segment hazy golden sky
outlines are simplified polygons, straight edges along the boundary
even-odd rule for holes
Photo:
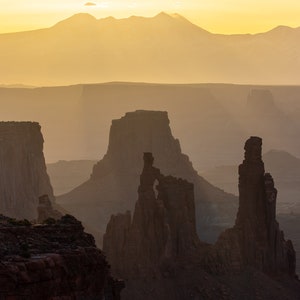
[[[106,17],[111,15],[117,18],[124,18],[132,15],[153,16],[162,11],[169,13],[180,13],[194,23],[207,30],[218,33],[253,33],[266,31],[278,25],[287,25],[292,27],[296,27],[300,26],[300,0],[155,0],[151,1],[143,0],[102,0],[96,1],[90,0],[96,5],[84,5],[88,1],[74,0],[0,0],[0,32],[6,32],[19,31],[51,26],[57,22],[76,13],[83,12],[87,12],[98,18]]]

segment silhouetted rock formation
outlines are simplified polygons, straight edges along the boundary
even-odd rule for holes
[[[53,193],[49,178],[46,172],[45,160],[43,153],[43,139],[39,123],[27,122],[0,122],[0,168],[1,172],[0,177],[0,213],[16,218],[23,218],[32,219],[36,218],[37,214],[38,197],[44,194],[49,195],[50,200],[53,200]]]
[[[285,151],[271,150],[264,154],[262,158],[264,162],[265,170],[271,173],[276,183],[276,187],[279,191],[276,202],[276,210],[281,229],[285,232],[285,237],[293,240],[293,244],[296,252],[297,258],[296,273],[300,275],[300,221],[300,205],[299,201],[300,197],[300,159]],[[238,178],[237,174],[238,166],[221,166],[205,173],[202,175],[217,186],[222,186],[227,191],[231,191],[237,194],[238,192]]]
[[[272,176],[265,172],[261,154],[262,148],[262,140],[258,137],[252,137],[246,141],[245,148],[245,158],[243,162],[239,167],[239,208],[236,221],[234,228],[225,231],[220,237],[216,245],[221,252],[227,249],[224,253],[226,258],[232,258],[225,264],[229,263],[229,268],[234,268],[241,269],[247,266],[251,266],[264,272],[273,274],[284,273],[294,276],[296,263],[295,254],[291,240],[285,241],[283,233],[279,228],[279,224],[276,220],[276,203],[277,191],[274,186],[274,182]]]
[[[137,111],[128,113],[120,119],[112,121],[108,149],[103,159],[95,165],[90,180],[80,186],[69,193],[58,197],[58,202],[65,208],[90,227],[99,228],[104,234],[106,225],[111,215],[119,212],[133,209],[136,197],[136,187],[139,183],[139,175],[142,168],[141,153],[146,152],[152,152],[162,172],[174,176],[184,178],[194,184],[197,226],[198,232],[202,239],[211,241],[216,239],[219,233],[225,228],[233,225],[237,206],[237,198],[214,187],[196,173],[188,157],[181,152],[179,141],[172,136],[167,112],[155,111]]]
[[[91,235],[84,233],[81,223],[68,214],[53,224],[34,226],[25,221],[18,221],[0,215],[0,299],[30,299],[34,300],[47,299],[89,299],[102,300],[105,292],[107,299],[117,300],[123,285],[122,282],[114,280],[110,275],[110,271],[106,259],[100,250],[96,248],[94,240]]]
[[[159,169],[153,167],[153,158],[151,153],[144,153],[144,167],[141,176],[133,219],[129,213],[112,216],[104,236],[103,248],[112,267],[113,274],[126,280],[126,287],[122,295],[124,300],[151,299],[215,299],[265,299],[300,299],[300,284],[295,275],[295,254],[291,241],[285,241],[275,218],[277,193],[271,174],[265,174],[261,154],[262,140],[257,137],[251,137],[245,144],[245,160],[239,167],[240,183],[240,203],[235,226],[223,232],[215,245],[209,245],[201,242],[196,233],[194,212],[193,185],[184,180],[162,175]],[[156,196],[154,186],[157,190]]]
[[[53,210],[52,204],[47,194],[39,197],[39,202],[37,210],[38,210],[38,216],[37,221],[38,223],[42,223],[46,220],[48,219],[52,219],[56,220],[61,218],[62,216],[62,214],[58,211],[54,209]]]
[[[140,185],[138,191],[138,197],[132,221],[129,213],[112,216],[107,226],[107,230],[103,242],[103,249],[114,269],[115,274],[125,274],[149,276],[151,272],[157,272],[157,268],[166,260],[173,260],[177,257],[184,257],[188,255],[197,248],[199,241],[196,231],[193,185],[184,180],[175,178],[171,176],[166,177],[161,174],[159,169],[152,166],[153,162],[153,157],[151,153],[144,153],[144,166],[143,171],[140,177]],[[154,182],[158,182],[156,188],[158,193],[156,197],[154,186]]]

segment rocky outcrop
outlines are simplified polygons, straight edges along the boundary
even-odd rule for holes
[[[280,230],[278,222],[276,220],[276,201],[277,193],[272,176],[265,172],[261,154],[262,150],[262,140],[258,137],[252,137],[246,141],[245,148],[245,158],[243,162],[239,167],[239,208],[235,225],[233,228],[226,231],[221,235],[216,245],[219,255],[223,256],[223,261],[227,259],[225,263],[229,265],[229,269],[241,269],[247,266],[251,266],[266,273],[273,274],[284,273],[295,277],[295,270],[296,262],[295,253],[291,240],[285,241],[283,232]]]
[[[157,268],[166,261],[190,255],[190,252],[196,250],[199,244],[199,240],[196,232],[195,211],[193,189],[193,185],[184,180],[162,175],[159,169],[153,167],[153,157],[151,153],[144,153],[144,164],[143,171],[140,177],[140,183],[138,191],[138,198],[132,220],[129,212],[113,216],[107,226],[107,230],[104,236],[103,245],[104,252],[108,254],[108,259],[112,266],[114,274],[120,275],[133,276],[140,275],[147,276],[157,273]],[[157,196],[155,193],[156,188]]]
[[[198,175],[188,157],[182,153],[179,141],[173,137],[170,126],[167,112],[159,111],[136,111],[128,113],[120,119],[112,121],[107,152],[101,161],[95,165],[90,179],[86,182],[69,193],[57,198],[58,203],[85,223],[91,227],[98,228],[103,233],[111,215],[122,211],[133,210],[136,197],[136,188],[139,183],[139,176],[142,165],[141,152],[152,152],[162,173],[183,178],[194,184],[197,227],[197,231],[203,240],[215,240],[220,232],[225,228],[233,225],[237,207],[237,197],[227,194],[210,184],[204,179]]]
[[[153,157],[151,153],[144,153],[144,166],[138,190],[138,198],[132,219],[130,212],[112,216],[104,236],[103,248],[112,267],[113,274],[126,279],[127,284],[123,294],[125,300],[146,299],[232,299],[236,300],[241,299],[300,299],[300,285],[295,273],[295,252],[291,241],[285,241],[276,219],[276,191],[271,174],[265,173],[261,155],[262,139],[252,136],[245,144],[245,158],[239,169],[239,186],[240,194],[239,209],[234,227],[223,232],[214,246],[201,242],[196,234],[195,223],[195,211],[193,193],[193,185],[184,180],[162,175],[159,169],[153,167]]]
[[[43,138],[41,132],[41,128],[38,123],[28,122],[0,122],[0,200],[0,213],[16,218],[36,219],[37,214],[38,197],[45,194],[49,195],[50,200],[53,200],[53,193],[49,178],[46,171],[45,161],[43,153]]]
[[[85,233],[80,222],[70,215],[66,215],[52,225],[33,225],[27,221],[19,221],[6,217],[0,216],[0,299],[31,299],[35,300],[44,299],[88,299],[102,300],[105,293],[107,299],[118,300],[123,283],[115,280],[110,275],[110,271],[106,259],[100,250],[96,248],[93,237]]]
[[[62,214],[58,211],[54,209],[48,195],[44,195],[39,197],[39,202],[37,210],[38,210],[38,216],[37,221],[38,223],[42,223],[48,219],[58,220],[59,219],[62,217]]]

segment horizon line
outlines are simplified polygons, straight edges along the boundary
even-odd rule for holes
[[[30,89],[53,88],[62,88],[66,87],[85,86],[108,85],[142,85],[163,86],[170,85],[174,86],[178,86],[207,85],[228,85],[241,86],[264,87],[300,87],[300,83],[298,84],[274,84],[252,83],[245,83],[223,82],[183,82],[179,83],[165,82],[162,83],[158,82],[129,81],[105,81],[103,82],[77,83],[64,84],[40,85],[33,85],[18,83],[14,83],[10,84],[0,83],[0,88],[15,89]]]

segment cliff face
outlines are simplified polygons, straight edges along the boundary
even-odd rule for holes
[[[179,141],[172,136],[171,130],[169,125],[170,123],[167,112],[153,111],[137,111],[128,113],[120,119],[112,121],[110,132],[108,150],[103,160],[109,161],[112,169],[119,171],[121,168],[126,169],[132,168],[138,175],[142,167],[141,153],[152,151],[154,155],[158,156],[156,159],[162,170],[169,169],[174,173],[182,172],[186,173],[191,171],[192,165],[187,156],[182,154]],[[92,176],[93,179],[100,179],[103,175],[103,168],[100,161],[94,168]],[[170,163],[176,158],[180,158],[176,165]],[[136,181],[138,182],[138,177]]]
[[[229,265],[239,268],[249,265],[267,273],[275,274],[283,272],[294,276],[296,263],[295,252],[291,241],[285,241],[283,232],[280,230],[278,222],[276,220],[276,201],[277,193],[272,176],[265,172],[261,154],[262,150],[262,140],[258,137],[252,137],[245,142],[245,158],[243,162],[239,167],[239,208],[236,220],[235,226],[223,233],[217,243],[217,248],[221,251],[227,248],[229,257],[231,257],[231,262],[229,259]]]
[[[104,295],[115,300],[120,298],[112,296],[115,292],[116,296],[122,287],[122,283],[114,280],[110,275],[109,267],[104,256],[100,250],[96,248],[94,240],[91,235],[84,233],[81,223],[71,216],[66,215],[52,225],[35,225],[1,216],[0,221],[0,299],[31,299],[35,300],[44,299],[97,299],[102,300]]]
[[[235,207],[237,207],[237,199],[233,195],[227,194],[210,184],[197,174],[188,157],[181,152],[179,141],[172,136],[167,112],[153,111],[135,111],[127,114],[120,119],[113,121],[111,126],[108,150],[105,156],[94,167],[90,180],[86,182],[71,192],[56,199],[60,204],[90,226],[98,228],[103,232],[111,214],[133,209],[136,197],[136,187],[139,183],[139,175],[142,167],[141,152],[152,152],[162,172],[174,176],[184,178],[194,184],[197,226],[199,235],[205,240],[214,240],[225,224],[228,228],[234,223]],[[209,232],[208,228],[216,228],[215,232]]]
[[[138,200],[135,206],[134,214],[132,220],[129,212],[112,216],[110,221],[107,226],[107,230],[103,240],[103,251],[108,254],[108,259],[112,265],[113,272],[119,276],[134,276],[138,275],[149,276],[153,273],[157,272],[156,268],[165,261],[189,255],[191,251],[195,251],[199,243],[196,231],[195,213],[193,185],[184,180],[162,175],[159,169],[152,166],[153,162],[153,157],[151,153],[144,153],[144,166],[143,171],[140,177],[140,183],[138,191]],[[154,187],[155,182],[158,184]]]
[[[38,203],[38,197],[44,194],[49,195],[50,199],[53,200],[53,193],[49,178],[47,174],[43,152],[43,139],[39,123],[25,122],[0,122],[0,200],[0,212],[11,217],[23,219],[23,218],[34,219],[37,215],[36,210]]]
[[[195,223],[195,209],[193,195],[193,185],[184,180],[162,175],[159,169],[152,166],[153,160],[151,153],[144,153],[144,166],[138,190],[138,198],[132,219],[130,212],[112,216],[104,236],[103,248],[112,267],[113,274],[126,279],[127,284],[123,294],[125,299],[232,299],[236,300],[241,299],[300,299],[300,285],[295,274],[295,252],[291,241],[285,241],[275,217],[277,192],[271,174],[265,174],[261,154],[262,140],[252,136],[245,144],[245,159],[239,168],[239,186],[240,194],[239,209],[234,227],[223,232],[214,246],[201,242],[196,234]]]

